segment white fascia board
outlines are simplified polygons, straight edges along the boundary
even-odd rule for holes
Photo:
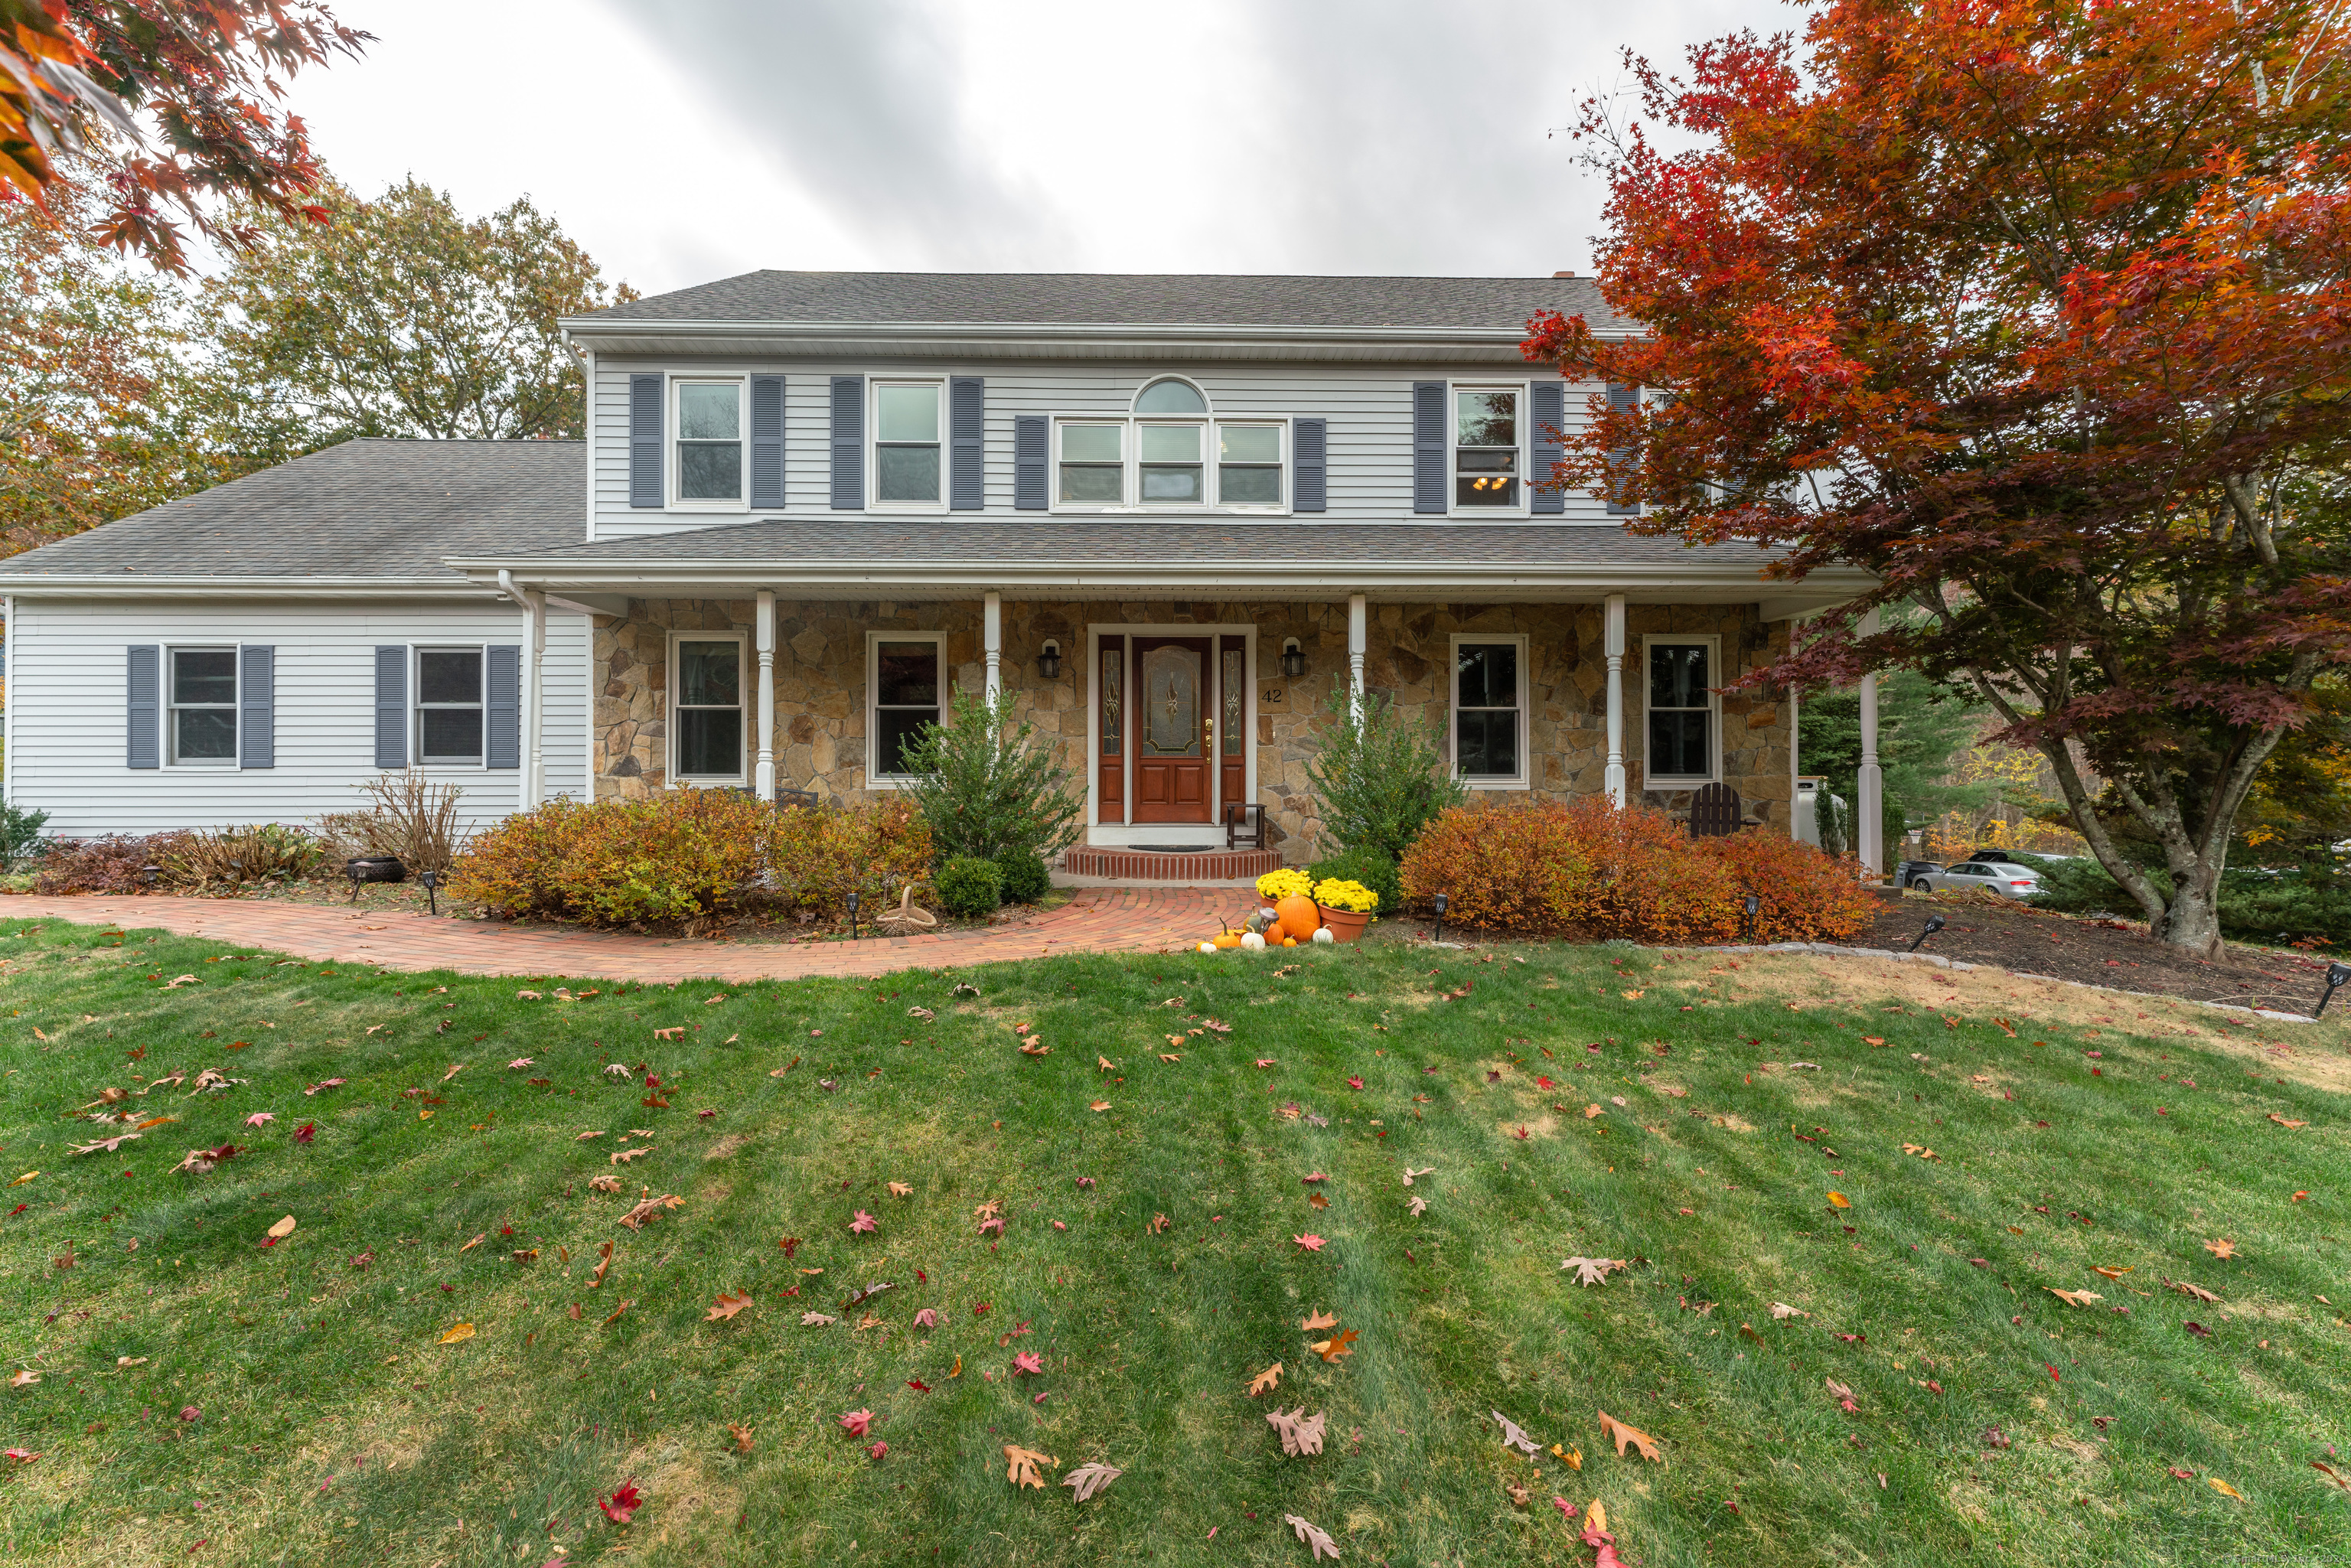
[[[455,581],[444,574],[428,579],[350,578],[269,575],[209,576],[150,576],[119,573],[55,574],[0,579],[0,590],[19,598],[119,599],[172,599],[212,597],[310,599],[434,599],[476,600],[500,597],[493,578],[488,585],[475,580]]]
[[[1527,333],[1519,329],[1033,323],[814,322],[602,319],[588,316],[559,320],[567,340],[594,351],[623,354],[741,352],[756,350],[801,356],[963,356],[976,358],[1128,358],[1172,350],[1206,358],[1372,361],[1508,359],[1516,361]]]

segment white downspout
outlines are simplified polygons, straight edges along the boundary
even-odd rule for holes
[[[1606,662],[1606,708],[1607,752],[1603,788],[1614,808],[1623,809],[1626,800],[1627,780],[1624,755],[1623,667],[1626,643],[1625,596],[1618,592],[1604,598],[1604,648]]]
[[[773,800],[775,791],[775,764],[774,752],[775,703],[774,669],[777,624],[775,593],[762,588],[756,593],[756,649],[758,659],[757,714],[758,727],[755,786],[758,800]]]
[[[498,580],[502,591],[524,610],[528,631],[527,666],[521,682],[519,727],[521,756],[518,810],[529,810],[543,799],[543,749],[536,730],[542,704],[541,679],[545,650],[545,607],[543,595],[518,587],[509,569],[499,569]]]
[[[583,380],[583,444],[586,458],[585,539],[592,544],[597,538],[596,407],[597,403],[596,363],[593,350],[583,350],[584,362]]]
[[[1001,608],[999,592],[990,591],[985,593],[983,604],[983,636],[985,668],[985,693],[987,700],[992,705],[998,699],[1001,692],[1000,659],[1001,655]]]
[[[1348,643],[1350,671],[1350,701],[1352,714],[1360,722],[1364,707],[1365,655],[1367,636],[1367,618],[1366,595],[1353,592],[1348,598]]]
[[[1878,757],[1878,698],[1876,673],[1873,671],[1862,676],[1859,695],[1861,759],[1858,770],[1859,823],[1857,837],[1861,862],[1873,874],[1882,874],[1886,869],[1883,839],[1883,774]],[[1862,636],[1876,635],[1880,629],[1879,612],[1873,608],[1862,620],[1860,630]]]

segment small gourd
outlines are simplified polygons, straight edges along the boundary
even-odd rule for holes
[[[1332,945],[1335,941],[1335,937],[1328,926],[1317,928],[1311,940],[1317,945]]]
[[[1217,945],[1214,941],[1204,941],[1197,945],[1196,951],[1203,954],[1212,954],[1218,950]]]
[[[1281,945],[1286,947],[1294,947],[1299,945],[1297,937],[1292,936],[1285,936]]]
[[[1280,923],[1286,933],[1301,937],[1308,936],[1321,925],[1320,913],[1313,900],[1302,894],[1291,894],[1280,900],[1277,908]]]
[[[1241,936],[1238,945],[1242,949],[1253,951],[1260,951],[1267,946],[1266,939],[1257,932],[1248,932]]]

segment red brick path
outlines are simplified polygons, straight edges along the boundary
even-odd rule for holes
[[[873,977],[909,967],[938,968],[1074,953],[1163,951],[1186,949],[1217,929],[1220,915],[1238,923],[1256,903],[1249,889],[1082,888],[1061,908],[980,932],[805,944],[739,944],[437,918],[406,913],[350,911],[329,905],[166,896],[0,896],[0,918],[47,918],[208,937],[241,946],[262,946],[308,957],[403,970],[450,969],[465,973],[638,981],[789,979],[808,976]]]

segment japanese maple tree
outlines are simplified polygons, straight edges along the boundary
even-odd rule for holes
[[[1835,0],[1814,6],[1801,37],[1740,35],[1692,47],[1684,78],[1631,57],[1639,110],[1588,99],[1577,132],[1611,184],[1598,281],[1612,308],[1647,329],[1631,339],[1553,315],[1531,321],[1525,353],[1574,376],[1650,389],[1638,402],[1593,398],[1552,480],[1646,504],[1640,530],[1761,543],[1788,579],[1841,561],[1869,569],[1880,582],[1749,681],[1816,685],[1896,665],[1975,693],[2005,720],[2002,737],[2046,755],[2076,828],[2169,943],[2199,950],[2218,943],[2217,888],[2235,817],[2281,737],[2315,715],[2311,688],[2351,659],[2351,549],[2343,463],[2351,419],[2351,84],[2344,80],[2351,10],[2295,0],[2129,0],[2123,4]],[[2147,875],[2118,840],[2156,844],[2168,877]]]
[[[0,197],[47,205],[47,193],[63,178],[59,154],[78,152],[106,165],[108,197],[95,236],[172,273],[188,271],[182,224],[225,248],[239,249],[251,239],[246,204],[289,218],[304,213],[322,174],[300,118],[280,109],[281,78],[339,55],[355,56],[372,37],[340,24],[321,0],[0,0]],[[222,197],[237,199],[225,210],[213,204]]]

